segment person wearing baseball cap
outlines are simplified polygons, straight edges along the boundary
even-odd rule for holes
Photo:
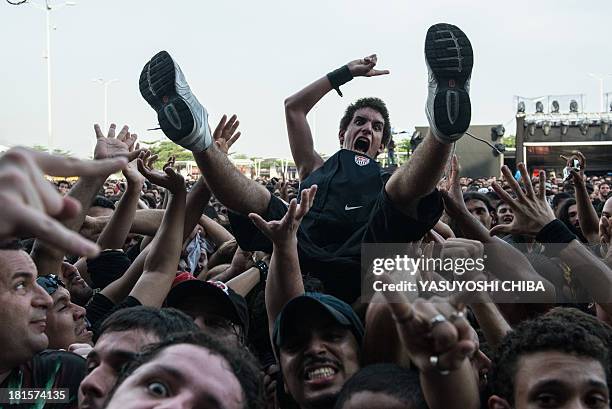
[[[308,293],[294,298],[284,306],[275,323],[272,337],[279,362],[286,390],[301,408],[324,407],[332,407],[345,382],[360,369],[361,344],[364,336],[364,329],[360,320],[350,306],[337,298],[326,294]]]
[[[199,280],[189,272],[178,274],[168,295],[166,301],[167,306],[180,310],[192,317],[196,325],[206,333],[244,345],[249,326],[249,317],[247,304],[244,298],[228,287],[225,283],[218,281],[205,281]]]

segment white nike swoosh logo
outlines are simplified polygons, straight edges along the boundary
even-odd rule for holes
[[[364,206],[354,206],[350,207],[347,205],[345,205],[345,211],[347,211],[357,209],[362,207]]]

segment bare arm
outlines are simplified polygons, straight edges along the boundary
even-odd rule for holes
[[[118,249],[123,247],[127,236],[130,231],[133,218],[136,211],[141,190],[144,184],[144,177],[138,172],[135,162],[131,162],[124,171],[127,181],[127,188],[109,221],[100,235],[97,242],[101,249]]]
[[[300,205],[293,199],[285,216],[279,221],[273,221],[267,222],[257,214],[251,212],[249,216],[254,223],[273,243],[273,249],[265,291],[266,306],[268,317],[270,338],[272,338],[273,328],[276,318],[288,301],[305,293],[299,263],[297,249],[297,230],[304,216],[312,206],[316,192],[318,186],[314,185],[302,191]]]
[[[207,236],[218,246],[226,242],[234,239],[234,236],[224,227],[212,219],[207,216],[202,215],[198,222],[203,226]]]
[[[125,125],[115,139],[115,124],[111,126],[106,138],[102,133],[97,123],[94,127],[97,141],[93,157],[98,160],[121,156],[127,156],[131,161],[139,152],[133,149],[137,136],[130,133]],[[106,175],[87,177],[80,178],[68,194],[81,204],[81,212],[74,217],[63,222],[65,227],[74,231],[80,230],[93,199],[108,176]],[[37,240],[32,251],[32,257],[38,268],[40,274],[57,274],[60,270],[64,252]]]
[[[83,177],[78,180],[68,194],[72,198],[81,204],[81,212],[73,218],[63,221],[63,225],[67,228],[74,231],[79,230],[94,198],[108,176],[101,177]],[[65,254],[62,250],[43,242],[38,238],[34,244],[32,251],[31,256],[37,267],[40,275],[53,274],[57,274],[60,270],[62,261]]]
[[[252,267],[239,275],[226,282],[227,285],[240,295],[244,297],[260,282],[260,271],[256,267]]]
[[[492,237],[489,231],[475,218],[468,211],[463,199],[459,182],[459,164],[456,156],[453,156],[451,164],[451,173],[447,189],[442,192],[446,211],[457,223],[465,237],[486,244],[487,266],[494,275],[501,280],[536,281],[542,281],[545,287],[546,295],[552,302],[555,297],[554,286],[535,271],[527,258],[517,249],[497,237]],[[516,226],[504,225],[496,226],[491,232],[503,229],[522,229],[525,221],[530,217],[519,215],[520,210],[525,210],[527,206],[517,202],[497,185],[497,192],[503,200],[514,207]],[[536,202],[534,197],[532,209],[534,213],[538,211],[538,219],[543,221],[554,216],[546,202]],[[513,189],[520,190],[518,184],[512,177]],[[509,171],[506,167],[503,171],[508,179]],[[523,164],[521,171],[523,175],[527,174]],[[531,195],[535,194],[531,188]],[[521,228],[517,225],[521,221]],[[528,292],[525,296],[529,296]]]
[[[474,303],[470,304],[470,307],[476,318],[484,334],[484,336],[491,348],[496,349],[506,334],[511,331],[511,328],[495,304],[489,300],[488,302]]]
[[[593,300],[596,302],[610,315],[612,314],[612,270],[601,260],[595,256],[581,243],[577,240],[573,240],[559,253],[560,257],[571,269],[573,275],[589,293]]]
[[[127,160],[122,157],[99,161],[81,161],[77,159],[55,156],[16,146],[0,156],[0,206],[3,210],[3,216],[0,220],[0,239],[4,240],[16,237],[36,237],[53,244],[54,246],[78,255],[91,256],[98,254],[99,247],[63,225],[57,220],[65,220],[77,216],[80,210],[80,204],[71,197],[63,197],[49,184],[44,175],[61,176],[104,176],[116,171],[127,164]]]
[[[290,147],[294,161],[297,167],[300,179],[303,180],[312,172],[323,165],[324,161],[315,150],[313,139],[310,127],[307,121],[307,114],[320,99],[330,91],[332,90],[332,86],[326,75],[324,76],[285,100],[285,116]]]
[[[411,304],[402,292],[384,292],[403,346],[412,361],[419,370],[422,390],[429,408],[434,409],[477,409],[480,405],[479,389],[469,357],[479,354],[478,337],[465,318],[462,311],[451,300],[443,299],[433,302],[418,299]],[[444,319],[434,326],[431,323],[435,316]],[[393,282],[387,275],[383,281]]]
[[[144,263],[144,272],[134,287],[130,294],[146,306],[161,307],[175,277],[182,247],[185,215],[185,208],[186,192],[183,178],[170,167],[164,169],[165,174],[144,168],[143,162],[139,160],[139,170],[152,182],[164,187],[173,194],[169,201],[160,229],[151,243],[149,252]]]
[[[582,175],[572,169],[572,175],[574,182],[575,189],[576,203],[580,229],[588,242],[594,244],[599,243],[598,225],[599,221],[596,210],[592,204]]]
[[[334,88],[327,75],[315,81],[285,100],[285,113],[289,142],[293,158],[298,170],[300,179],[304,180],[309,174],[323,165],[324,161],[315,150],[311,130],[308,124],[306,116],[316,103]],[[352,77],[363,76],[367,77],[388,74],[388,71],[375,70],[376,60],[376,54],[362,59],[349,62],[347,66]]]
[[[184,228],[185,236],[188,237],[198,222],[200,222],[203,213],[211,198],[211,193],[203,177],[200,177],[187,195]]]

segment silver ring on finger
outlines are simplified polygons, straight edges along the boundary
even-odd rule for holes
[[[449,372],[451,371],[442,369],[439,366],[439,357],[435,355],[431,355],[429,359],[431,366],[438,371],[439,374],[445,376],[451,373]]]
[[[445,316],[441,314],[436,314],[429,322],[431,328],[432,328],[437,325],[447,321],[446,317]]]

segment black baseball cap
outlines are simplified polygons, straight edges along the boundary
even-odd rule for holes
[[[248,332],[249,326],[249,316],[248,307],[245,299],[221,281],[203,281],[198,279],[188,272],[184,272],[177,275],[172,288],[169,292],[166,301],[167,306],[179,309],[178,306],[184,305],[183,301],[187,298],[195,295],[203,300],[214,300],[214,304],[227,314],[224,317],[243,328],[245,336]]]
[[[327,294],[310,292],[306,292],[303,296],[296,297],[287,303],[277,318],[275,324],[273,333],[274,345],[276,349],[280,348],[289,333],[302,322],[300,318],[306,315],[311,315],[320,312],[330,315],[339,324],[349,329],[355,337],[360,346],[362,342],[364,333],[364,328],[362,322],[353,310],[348,304],[333,296]]]

